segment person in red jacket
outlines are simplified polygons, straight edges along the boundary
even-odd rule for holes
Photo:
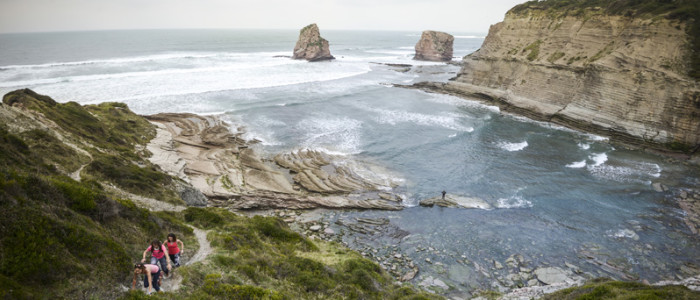
[[[150,245],[143,253],[143,257],[141,261],[143,264],[146,260],[146,253],[151,252],[150,264],[155,265],[160,262],[160,268],[164,273],[166,278],[171,270],[171,265],[170,256],[166,255],[167,251],[165,246],[161,244],[160,240],[153,240]],[[165,267],[167,261],[167,268]]]
[[[176,267],[180,267],[180,257],[183,250],[184,252],[184,244],[180,239],[179,241],[174,233],[169,233],[166,239],[165,246],[167,247],[168,253],[170,260],[174,265]]]

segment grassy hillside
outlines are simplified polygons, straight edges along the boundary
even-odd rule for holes
[[[206,261],[182,268],[178,271],[183,275],[183,287],[176,293],[165,293],[157,296],[162,299],[440,299],[440,297],[421,292],[410,286],[402,286],[395,284],[388,274],[375,263],[362,257],[358,253],[333,243],[314,242],[292,231],[278,218],[256,216],[251,218],[236,215],[223,209],[190,207],[182,213],[182,217],[192,225],[210,230],[208,237],[216,252]],[[127,294],[121,299],[141,299],[146,296],[139,290]]]
[[[579,0],[533,0],[513,7],[508,13],[514,15],[543,14],[553,18],[558,18],[568,16],[575,16],[586,17],[597,14],[623,16],[637,18],[654,18],[661,17],[680,21],[686,24],[686,30],[689,42],[688,48],[689,52],[688,62],[691,66],[688,76],[697,80],[700,79],[700,1],[695,0]]]
[[[0,298],[82,298],[93,296],[100,298],[114,298],[120,293],[118,283],[125,282],[129,269],[152,238],[163,238],[169,231],[192,239],[192,230],[180,221],[137,208],[130,200],[116,198],[105,191],[95,178],[110,178],[99,172],[86,173],[82,181],[76,181],[65,174],[78,170],[83,165],[93,166],[90,157],[121,156],[139,161],[143,160],[127,148],[146,142],[148,137],[137,135],[144,123],[129,124],[130,128],[117,125],[120,114],[138,118],[123,105],[107,104],[85,108],[73,103],[59,104],[47,97],[34,94],[30,91],[21,91],[5,97],[3,106],[21,101],[24,107],[40,112],[58,126],[52,130],[41,129],[41,124],[26,117],[0,120]],[[76,144],[89,151],[83,153],[60,140]],[[15,129],[20,123],[35,129],[20,131]],[[122,175],[131,176],[128,168]],[[53,131],[62,133],[58,137]]]

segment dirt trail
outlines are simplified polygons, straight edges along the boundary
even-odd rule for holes
[[[207,239],[207,232],[201,229],[192,226],[188,226],[193,229],[195,235],[200,246],[196,253],[186,262],[182,265],[189,265],[203,260],[207,258],[212,252],[211,245]],[[162,280],[161,288],[165,291],[170,292],[179,290],[182,280],[182,276],[175,270],[172,276]]]
[[[154,211],[181,211],[187,208],[184,206],[165,203],[151,198],[139,196],[122,191],[127,197],[133,200],[139,206]],[[191,256],[192,257],[181,265],[189,265],[204,260],[212,253],[212,249],[211,245],[207,239],[207,231],[201,229],[193,226],[188,225],[193,230],[199,244],[199,248],[195,254]],[[182,277],[175,268],[175,271],[171,277],[163,278],[161,287],[163,291],[169,292],[179,290],[182,281]]]

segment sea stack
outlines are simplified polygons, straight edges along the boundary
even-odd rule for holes
[[[321,37],[318,26],[314,23],[307,26],[301,29],[299,37],[293,52],[293,59],[304,59],[308,61],[317,61],[334,59],[330,52],[329,46],[329,42],[325,39]]]
[[[426,30],[422,34],[421,38],[415,47],[415,53],[414,60],[435,61],[450,61],[452,58],[454,37],[448,33],[435,31]]]

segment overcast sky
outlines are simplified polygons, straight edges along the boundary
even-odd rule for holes
[[[210,28],[298,29],[311,23],[317,23],[321,29],[404,30],[410,31],[437,30],[452,32],[487,32],[490,25],[502,20],[507,10],[524,0],[82,0],[81,0],[0,0],[0,32],[30,32],[119,29]]]

